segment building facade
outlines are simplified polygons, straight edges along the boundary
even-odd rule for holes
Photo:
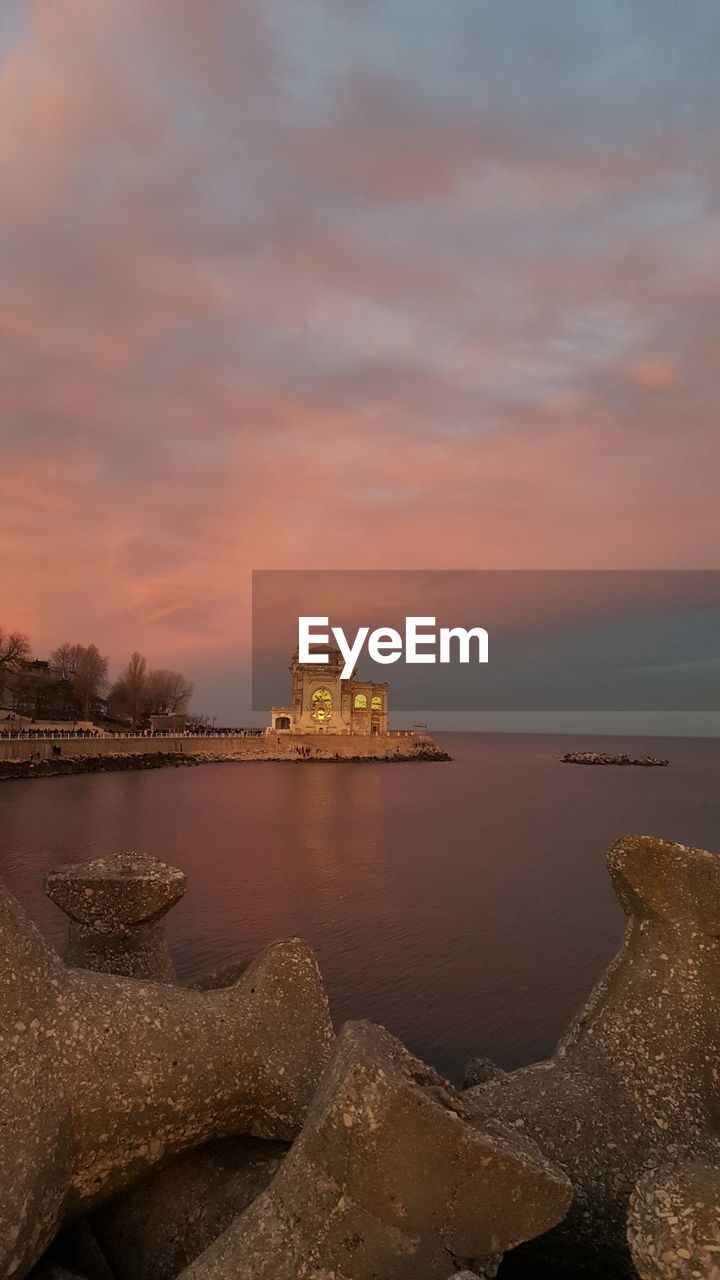
[[[293,656],[289,670],[291,674],[291,705],[286,707],[272,707],[271,731],[297,734],[386,734],[388,730],[388,684],[358,680],[355,672],[350,679],[341,680],[344,660],[339,650],[330,650],[328,663],[300,664],[297,651]]]

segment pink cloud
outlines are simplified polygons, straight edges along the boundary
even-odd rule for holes
[[[671,269],[681,232],[663,223],[645,235],[617,216],[607,237],[608,209],[641,203],[677,164],[670,147],[535,153],[533,139],[504,119],[433,113],[411,94],[366,76],[347,80],[333,116],[301,115],[283,100],[283,70],[268,21],[251,5],[240,61],[235,66],[222,37],[238,6],[162,0],[55,0],[37,5],[26,42],[10,54],[0,75],[0,160],[9,178],[0,197],[0,229],[10,250],[0,261],[7,434],[0,477],[0,584],[6,624],[27,628],[39,654],[65,639],[92,639],[120,660],[137,646],[155,663],[234,652],[247,631],[250,570],[255,567],[652,567],[706,565],[718,558],[715,483],[719,459],[715,407],[702,379],[712,356],[701,342],[708,299],[701,256],[686,273]]]
[[[662,390],[676,386],[679,379],[679,372],[676,366],[666,361],[642,361],[629,370],[629,380],[636,386],[649,390]]]

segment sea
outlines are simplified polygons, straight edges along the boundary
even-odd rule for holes
[[[0,875],[52,944],[62,949],[67,921],[43,893],[43,873],[64,864],[139,849],[187,872],[187,894],[167,917],[168,937],[179,978],[185,980],[255,952],[275,939],[301,935],[315,948],[338,1028],[346,1019],[366,1018],[382,1024],[456,1084],[469,1057],[482,1054],[508,1069],[546,1057],[621,943],[624,918],[605,870],[608,846],[624,833],[648,834],[720,852],[720,744],[719,740],[440,733],[435,740],[453,756],[449,762],[374,763],[244,762],[0,783]],[[566,750],[596,750],[668,756],[668,768],[588,767],[560,762]]]

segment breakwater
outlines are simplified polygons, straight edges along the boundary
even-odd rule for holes
[[[368,736],[313,735],[213,736],[201,737],[192,735],[172,737],[118,736],[59,739],[7,739],[0,742],[0,779],[45,777],[79,773],[156,768],[171,766],[181,767],[220,762],[234,763],[254,761],[295,762],[311,761],[332,763],[355,762],[389,763],[411,761],[439,761],[451,758],[425,733],[400,733]]]
[[[508,1073],[487,1058],[472,1058],[462,1090],[456,1089],[382,1027],[370,1022],[345,1022],[335,1034],[319,969],[311,948],[295,936],[250,953],[242,946],[228,965],[185,986],[175,975],[162,921],[186,890],[185,872],[136,851],[63,866],[45,876],[45,892],[68,919],[63,959],[52,951],[0,883],[0,1031],[0,1274],[11,1280],[305,1280],[322,1275],[342,1280],[489,1280],[497,1274],[558,1280],[715,1280],[720,1242],[717,1090],[719,961],[712,903],[718,901],[720,861],[707,851],[631,834],[613,842],[607,870],[627,918],[624,944],[549,1059]]]

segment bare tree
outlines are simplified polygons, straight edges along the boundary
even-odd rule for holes
[[[71,686],[75,679],[83,650],[83,646],[79,644],[70,644],[66,642],[51,653],[49,661],[52,669],[62,681]]]
[[[92,644],[82,649],[73,681],[73,691],[82,711],[82,715],[85,720],[89,718],[95,702],[108,685],[108,658],[102,656],[95,645]]]
[[[186,710],[194,689],[193,683],[180,673],[163,669],[148,672],[145,687],[148,711],[152,714],[171,714],[183,712]]]
[[[82,644],[65,642],[52,652],[49,659],[51,669],[55,674],[59,683],[59,696],[62,713],[66,716],[76,716],[81,708],[75,689],[75,683],[84,650]]]
[[[27,635],[19,632],[6,632],[0,627],[0,694],[4,690],[8,677],[16,673],[21,663],[30,656],[29,640]]]
[[[110,704],[114,712],[129,717],[134,728],[144,714],[146,695],[146,659],[136,650],[131,656],[127,666],[113,686],[110,696]]]

